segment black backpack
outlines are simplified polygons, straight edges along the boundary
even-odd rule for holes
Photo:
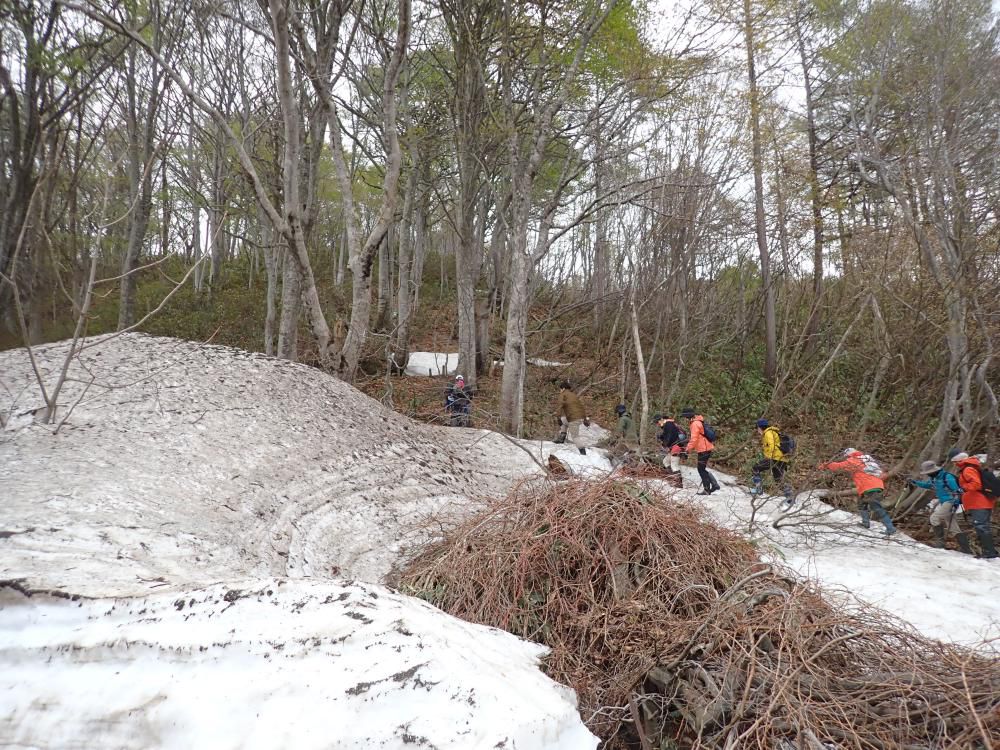
[[[709,441],[713,443],[717,442],[718,434],[716,429],[707,423],[703,423],[703,433],[705,438]]]
[[[779,432],[779,444],[778,446],[781,453],[787,456],[794,453],[796,448],[796,442],[793,436],[788,434]]]
[[[981,482],[984,494],[995,499],[1000,497],[1000,478],[989,469],[984,467],[979,467]]]

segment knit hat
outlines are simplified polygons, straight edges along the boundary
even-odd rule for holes
[[[959,453],[963,453],[964,452],[957,448],[952,448],[947,455],[947,459],[950,461],[954,459]]]
[[[963,451],[959,451],[957,452],[949,452],[949,459],[954,462],[957,463],[964,460],[969,458],[969,454]]]
[[[681,412],[681,416],[689,419],[695,416],[695,410],[690,407],[685,407]]]
[[[618,404],[615,408],[616,414],[620,415],[624,415],[627,410],[626,404]]]
[[[857,452],[855,448],[851,447],[850,447],[843,449],[843,455],[845,456],[849,456]]]
[[[941,470],[941,466],[940,466],[933,461],[928,460],[921,463],[919,474],[928,475],[934,473]]]
[[[455,382],[460,381],[464,382],[464,378],[463,375],[459,374],[455,376]]]
[[[766,429],[769,425],[769,421],[765,418],[761,418],[756,421],[756,426],[761,429]]]

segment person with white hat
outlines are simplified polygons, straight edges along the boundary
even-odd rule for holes
[[[995,501],[985,490],[983,479],[983,468],[978,458],[955,448],[949,454],[949,458],[959,470],[958,479],[962,492],[962,505],[966,515],[974,529],[982,551],[982,559],[994,559],[999,556],[992,539],[991,517]]]
[[[921,463],[920,474],[928,478],[923,480],[911,479],[907,480],[911,486],[934,490],[935,498],[928,507],[931,511],[929,522],[935,536],[934,548],[945,548],[947,534],[953,535],[961,551],[966,554],[972,554],[968,537],[959,526],[956,515],[962,513],[961,500],[962,492],[956,477],[933,461],[928,460]]]

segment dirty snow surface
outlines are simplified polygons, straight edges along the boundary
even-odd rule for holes
[[[519,478],[539,471],[531,456],[493,433],[417,425],[347,385],[311,368],[226,348],[131,334],[96,341],[72,364],[56,418],[57,431],[32,419],[43,403],[24,351],[0,352],[0,656],[0,746],[77,747],[592,748],[597,742],[582,725],[571,692],[553,683],[537,669],[541,648],[488,628],[470,625],[377,585],[408,547],[434,534],[433,516],[466,513],[479,496],[504,493]],[[35,349],[39,370],[51,389],[68,347],[65,343]]]

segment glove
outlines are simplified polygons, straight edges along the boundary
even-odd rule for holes
[[[911,487],[915,486],[915,480],[911,478],[906,478],[905,482],[907,486]]]
[[[960,503],[956,503],[955,506],[954,515],[958,515],[963,513],[963,507]]]
[[[589,417],[585,417],[583,421],[583,425],[589,427],[590,425],[590,421]]]
[[[937,507],[938,503],[935,499],[934,501],[929,502],[926,507],[926,510],[931,512]]]

